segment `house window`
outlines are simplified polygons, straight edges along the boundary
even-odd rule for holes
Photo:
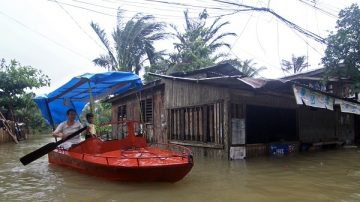
[[[127,128],[126,124],[122,123],[121,123],[122,121],[126,121],[127,115],[127,110],[126,105],[122,105],[118,106],[118,114],[117,119],[118,117],[118,122],[121,122],[119,123],[117,123],[115,127],[116,127],[116,138],[120,139],[124,138],[127,134]]]
[[[124,121],[125,118],[126,120],[127,112],[126,105],[120,105],[118,108],[118,121]]]
[[[193,141],[206,143],[223,144],[224,111],[223,102],[216,102],[218,103],[207,104],[198,106],[194,106],[181,108],[169,109],[169,125],[170,139],[174,140],[189,141]]]
[[[149,99],[141,100],[140,104],[141,110],[141,118],[140,116],[141,121],[148,123],[152,123],[153,119],[153,99],[151,98],[147,98]]]

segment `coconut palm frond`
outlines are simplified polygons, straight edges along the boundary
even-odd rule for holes
[[[115,70],[112,67],[111,60],[108,56],[102,55],[100,57],[93,60],[94,64],[101,67],[108,69],[108,71]]]
[[[95,32],[98,36],[100,40],[106,48],[111,59],[111,65],[115,67],[118,66],[118,62],[114,56],[105,32],[103,29],[101,29],[99,25],[93,22],[91,22],[91,26]]]

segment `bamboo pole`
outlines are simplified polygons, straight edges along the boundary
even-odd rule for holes
[[[11,136],[15,143],[18,144],[18,141],[16,136],[12,133],[11,128],[6,121],[6,120],[2,113],[0,111],[0,118],[4,120],[5,131],[10,135],[8,136]]]

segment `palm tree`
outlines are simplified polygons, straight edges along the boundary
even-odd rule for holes
[[[236,68],[241,72],[242,72],[244,76],[249,77],[254,77],[258,76],[260,72],[266,69],[266,67],[262,67],[258,68],[254,66],[256,66],[256,63],[252,61],[254,60],[248,59],[247,59],[243,61],[237,59],[233,59],[231,60],[223,61],[232,65]]]
[[[207,19],[208,15],[206,10],[199,14],[198,18],[192,20],[189,16],[188,10],[184,11],[185,25],[185,32],[180,32],[176,26],[172,25],[170,26],[174,29],[175,33],[171,34],[179,41],[174,43],[173,42],[176,53],[170,55],[171,66],[178,71],[185,71],[192,70],[204,67],[210,65],[214,64],[218,58],[219,58],[225,55],[221,54],[216,54],[219,49],[224,47],[231,48],[230,44],[223,41],[224,38],[230,36],[236,36],[236,34],[231,32],[220,33],[221,29],[225,26],[229,24],[229,21],[221,22],[221,17],[216,18],[208,27],[207,24]]]
[[[281,67],[282,65],[281,69],[286,72],[292,72],[294,74],[300,72],[306,67],[308,67],[308,63],[306,61],[305,63],[306,57],[304,56],[295,57],[293,54],[291,60],[292,61],[282,60]]]
[[[154,42],[165,38],[164,27],[166,26],[162,23],[156,22],[154,17],[150,15],[144,15],[139,13],[135,15],[127,22],[123,22],[123,17],[119,11],[117,25],[112,35],[114,42],[115,42],[113,48],[110,44],[105,32],[98,24],[91,22],[91,26],[96,33],[108,52],[92,61],[97,65],[103,67],[109,70],[120,71],[131,71],[138,74],[143,67],[145,61],[149,61],[150,65],[154,62],[153,58],[157,53],[154,46]]]

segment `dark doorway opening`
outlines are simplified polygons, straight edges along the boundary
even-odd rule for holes
[[[275,108],[259,106],[247,105],[246,108],[246,144],[265,143],[283,141],[294,141],[298,140],[296,129],[296,109],[291,109]]]

